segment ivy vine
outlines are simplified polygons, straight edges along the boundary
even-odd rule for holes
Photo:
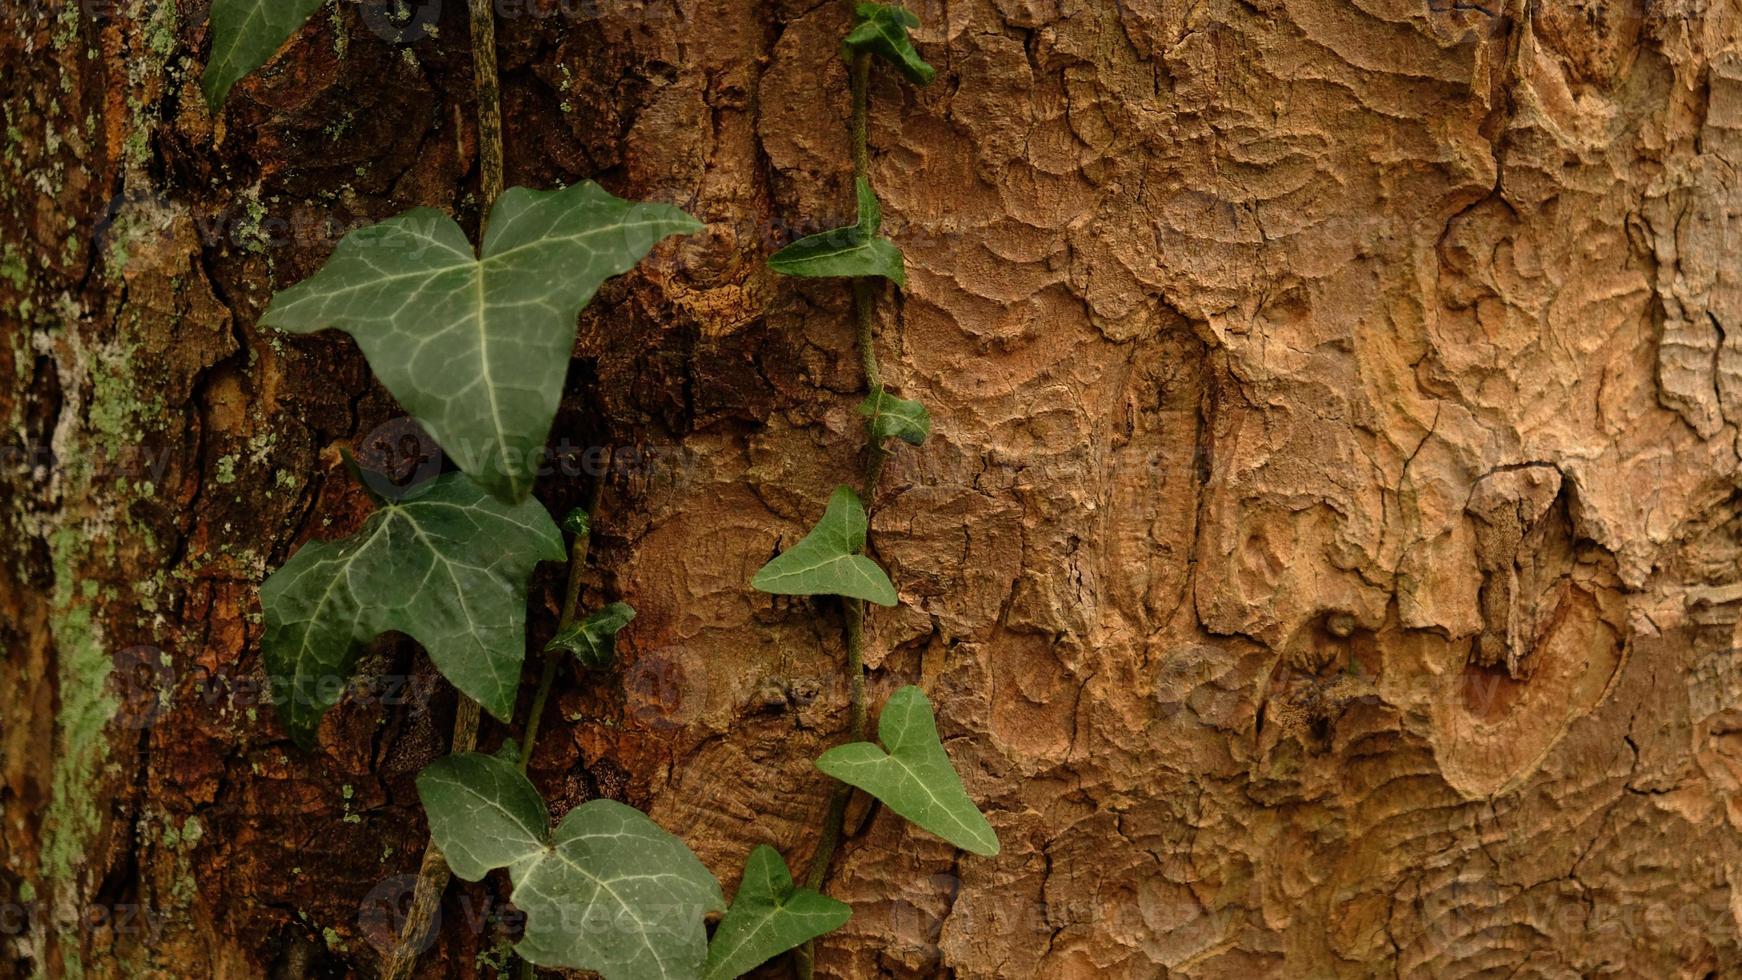
[[[596,670],[610,667],[615,637],[636,615],[624,601],[583,612],[579,590],[600,491],[559,525],[531,494],[535,469],[562,395],[578,315],[606,279],[631,270],[662,240],[703,227],[675,206],[618,199],[589,181],[554,190],[504,188],[492,0],[470,0],[485,219],[478,249],[452,217],[421,208],[350,233],[316,275],[273,296],[260,324],[294,334],[337,328],[352,336],[383,385],[459,467],[380,504],[356,535],[306,544],[260,587],[273,702],[294,739],[309,746],[367,642],[395,630],[416,640],[460,695],[451,754],[429,765],[416,780],[432,833],[405,931],[383,974],[403,978],[450,871],[471,882],[504,868],[527,925],[516,951],[525,964],[595,970],[608,980],[736,977],[791,949],[809,973],[808,943],[847,922],[849,906],[821,894],[850,792],[856,787],[923,829],[976,854],[997,854],[997,835],[966,793],[938,738],[932,707],[918,687],[902,687],[881,709],[877,744],[868,741],[863,639],[866,602],[894,607],[899,591],[867,550],[868,515],[890,439],[920,446],[932,428],[927,409],[888,390],[875,356],[875,280],[905,285],[903,253],[881,233],[881,209],[871,183],[867,129],[870,65],[878,58],[921,86],[934,77],[909,38],[918,18],[898,6],[858,2],[843,48],[851,78],[855,224],[793,242],[768,260],[786,276],[849,278],[866,394],[867,465],[862,493],[838,486],[812,531],[757,572],[752,587],[773,594],[837,596],[844,602],[851,742],[823,753],[816,768],[839,781],[802,888],[774,849],[760,844],[750,854],[732,904],[688,846],[635,809],[605,799],[584,803],[552,826],[547,806],[525,773],[554,677],[567,655]],[[323,0],[214,0],[204,90],[213,113],[240,79],[269,61]],[[545,648],[541,676],[522,739],[491,755],[475,752],[479,708],[510,724],[523,669],[528,578],[538,563],[566,557],[570,574],[556,634]],[[723,912],[710,938],[707,920]]]

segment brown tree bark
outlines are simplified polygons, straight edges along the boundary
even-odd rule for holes
[[[901,682],[927,687],[952,757],[1005,844],[998,859],[967,858],[889,815],[858,807],[829,885],[855,917],[818,949],[818,973],[838,977],[1742,976],[1742,584],[1736,436],[1742,419],[1742,7],[1732,0],[918,0],[921,48],[940,76],[923,90],[874,74],[872,170],[912,281],[880,304],[883,365],[901,392],[931,406],[937,433],[886,466],[872,533],[905,603],[868,621],[873,707]],[[427,834],[411,778],[446,749],[453,699],[409,641],[377,643],[360,689],[327,718],[317,751],[296,750],[261,699],[257,584],[305,540],[348,532],[370,506],[338,455],[396,441],[398,412],[346,337],[287,338],[255,327],[268,295],[316,270],[344,229],[423,204],[476,223],[476,141],[464,3],[417,0],[398,44],[374,4],[332,3],[214,118],[199,96],[205,0],[51,0],[0,9],[0,248],[0,487],[0,974],[57,977],[372,977]],[[839,609],[756,594],[749,576],[859,470],[858,376],[845,288],[776,278],[762,260],[789,235],[845,222],[851,206],[843,4],[776,0],[503,0],[498,23],[510,184],[597,179],[618,194],[683,204],[709,228],[609,285],[585,316],[555,441],[572,455],[538,490],[558,515],[585,496],[609,445],[588,600],[628,599],[640,610],[613,674],[563,674],[530,771],[558,812],[595,795],[630,801],[690,842],[727,885],[757,842],[803,864],[831,787],[810,765],[846,725]],[[500,883],[452,886],[423,977],[488,975],[514,928]],[[547,637],[562,584],[554,566],[535,581],[533,644]]]

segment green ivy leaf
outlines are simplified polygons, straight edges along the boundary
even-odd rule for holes
[[[863,2],[855,4],[855,25],[843,42],[849,52],[866,52],[887,60],[912,82],[922,86],[933,80],[936,71],[919,56],[911,41],[908,31],[920,25],[919,17],[900,6]]]
[[[460,877],[475,881],[497,867],[509,868],[513,901],[527,916],[524,937],[515,950],[534,965],[594,970],[608,980],[667,980],[700,975],[707,953],[706,914],[725,908],[718,883],[684,843],[637,810],[609,800],[593,800],[569,812],[551,836],[544,804],[528,779],[511,761],[474,753],[438,760],[418,776],[418,791],[430,818],[431,835]]]
[[[553,637],[546,646],[546,650],[565,650],[576,656],[584,666],[591,668],[607,668],[613,660],[615,635],[635,617],[635,610],[627,603],[615,602],[573,623]]]
[[[322,4],[324,0],[213,0],[209,19],[213,38],[211,53],[202,78],[202,86],[209,106],[215,113],[235,83],[250,72],[265,64]]]
[[[878,736],[884,748],[867,742],[852,743],[828,750],[815,763],[822,772],[873,795],[906,819],[963,849],[986,856],[996,855],[1000,848],[995,832],[968,796],[937,735],[933,710],[920,688],[907,685],[890,697],[879,719]]]
[[[709,946],[703,980],[729,980],[747,973],[775,956],[842,926],[851,916],[851,907],[808,888],[797,889],[780,854],[768,845],[758,845],[748,857],[741,884],[724,919],[720,923]]]
[[[455,874],[467,881],[478,881],[495,868],[509,867],[517,877],[544,854],[551,821],[543,799],[512,758],[470,753],[446,756],[427,766],[418,776],[415,785],[430,820],[431,833]]]
[[[341,541],[307,543],[260,587],[266,629],[262,644],[278,709],[295,738],[307,745],[322,714],[338,700],[362,644],[387,631],[402,631],[423,645],[442,674],[499,719],[510,720],[524,653],[526,582],[537,562],[563,558],[562,537],[544,508],[535,500],[505,505],[459,473],[437,476],[418,496],[380,507],[357,534]]]
[[[904,261],[899,249],[892,241],[879,236],[881,225],[881,207],[868,182],[861,178],[855,181],[858,212],[858,223],[803,238],[776,252],[768,261],[770,267],[779,273],[800,277],[859,277],[882,276],[901,286],[905,285]]]
[[[841,485],[832,494],[823,517],[806,537],[762,567],[751,580],[754,588],[767,593],[789,595],[836,595],[867,600],[885,606],[896,606],[899,597],[885,572],[872,560],[861,553],[865,545],[868,520],[862,505],[853,490]]]
[[[576,507],[571,510],[561,523],[563,527],[578,537],[590,535],[591,523],[591,516],[584,508]]]
[[[873,438],[879,442],[894,436],[914,446],[920,446],[930,434],[931,421],[926,408],[918,401],[900,399],[882,388],[868,396],[860,407],[860,413],[868,418],[868,424]]]
[[[418,209],[347,235],[319,273],[274,297],[261,324],[301,334],[335,326],[353,336],[383,384],[467,474],[505,500],[521,500],[529,493],[562,391],[574,342],[577,316],[605,279],[631,269],[661,238],[698,230],[702,225],[675,207],[619,200],[589,181],[562,190],[541,192],[514,187],[504,194],[490,217],[480,260],[457,223],[437,210]]]
[[[512,899],[527,915],[526,931],[515,951],[535,965],[595,970],[607,980],[664,980],[699,975],[708,952],[704,916],[726,907],[718,883],[684,843],[633,808],[608,800],[593,800],[571,811],[558,827],[550,854],[517,878]]]

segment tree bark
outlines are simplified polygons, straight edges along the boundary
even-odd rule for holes
[[[1004,842],[997,859],[967,857],[888,814],[856,803],[828,887],[855,915],[817,948],[817,973],[831,977],[1732,976],[1742,972],[1742,506],[1736,472],[1742,405],[1742,6],[1732,0],[1203,0],[918,0],[920,50],[940,71],[923,90],[873,71],[871,169],[911,281],[878,303],[886,380],[932,409],[935,436],[891,456],[874,504],[873,546],[904,598],[866,623],[873,710],[901,683],[928,689],[950,754]],[[255,327],[269,294],[315,271],[346,228],[431,205],[477,227],[477,150],[464,3],[415,0],[408,24],[350,0],[330,4],[214,117],[199,95],[207,3],[73,0],[0,9],[5,138],[0,187],[0,486],[0,974],[54,977],[373,977],[427,836],[412,777],[446,749],[453,699],[409,640],[383,639],[310,753],[293,748],[261,694],[259,582],[307,540],[348,533],[371,507],[339,453],[396,455],[414,435],[345,336],[288,337]],[[619,195],[678,203],[709,225],[608,286],[584,315],[543,499],[559,517],[603,479],[586,600],[637,606],[614,673],[561,675],[530,771],[557,813],[598,795],[629,801],[683,836],[730,889],[750,847],[768,842],[802,868],[832,787],[810,764],[847,725],[840,608],[755,593],[750,575],[860,472],[859,382],[847,288],[774,276],[763,259],[791,236],[850,221],[844,4],[778,0],[501,0],[498,10],[508,183],[544,187],[591,177]],[[451,886],[421,977],[491,975],[516,929],[502,882]],[[535,579],[530,649],[547,639],[563,586],[554,565]],[[487,720],[485,749],[515,733]]]

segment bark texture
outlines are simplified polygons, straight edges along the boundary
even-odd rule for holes
[[[885,813],[858,811],[830,886],[856,913],[818,952],[828,977],[1735,976],[1742,972],[1742,507],[1736,471],[1742,408],[1742,7],[1733,0],[921,0],[921,48],[940,76],[922,91],[874,73],[872,169],[912,281],[880,303],[885,371],[939,423],[925,448],[895,453],[874,506],[873,539],[905,602],[869,621],[874,706],[900,682],[927,686],[950,752],[1005,842],[998,859],[964,858]],[[463,3],[411,2],[436,35],[396,47],[376,5],[330,5],[214,119],[197,93],[207,3],[122,1],[4,7],[0,404],[7,453],[0,572],[0,971],[47,976],[371,976],[426,835],[410,779],[445,748],[453,704],[408,642],[378,644],[363,689],[329,716],[317,753],[294,750],[260,699],[258,582],[305,539],[347,532],[369,507],[337,452],[397,441],[396,411],[346,337],[276,337],[254,327],[269,292],[317,269],[343,228],[428,204],[476,221],[476,146]],[[851,206],[842,4],[775,0],[524,1],[503,4],[499,31],[510,184],[598,178],[616,193],[683,204],[710,228],[608,287],[585,317],[558,431],[581,471],[611,444],[590,599],[628,598],[640,611],[613,675],[563,677],[531,770],[557,811],[599,794],[629,800],[687,839],[727,884],[757,842],[805,860],[830,786],[810,765],[846,724],[839,609],[755,594],[749,577],[859,471],[860,423],[846,289],[776,278],[761,260],[790,235],[847,222]],[[500,957],[504,895],[490,884],[452,889],[423,976],[465,976]],[[557,514],[584,495],[586,473],[550,477],[539,491]],[[538,581],[534,643],[547,634],[561,581],[557,568]]]

